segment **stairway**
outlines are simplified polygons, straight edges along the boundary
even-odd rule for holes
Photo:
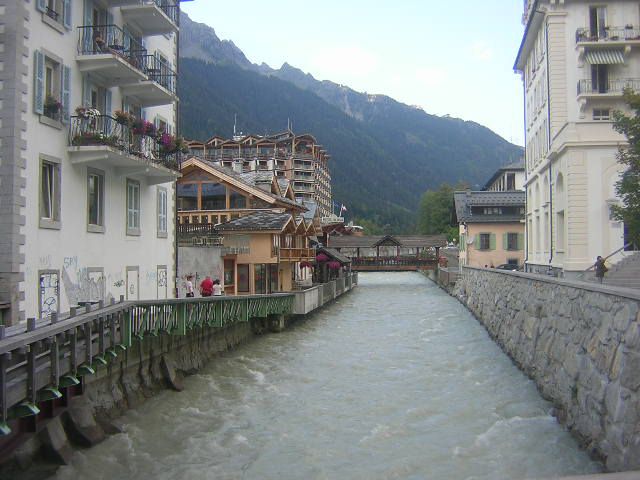
[[[610,269],[605,275],[603,284],[627,288],[640,289],[640,251],[626,257],[614,265]]]

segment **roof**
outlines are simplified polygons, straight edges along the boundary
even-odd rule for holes
[[[308,221],[311,222],[314,218],[318,209],[318,204],[314,201],[303,201],[302,204],[305,208],[308,210],[301,215]]]
[[[222,232],[235,231],[258,231],[262,230],[271,231],[271,230],[282,231],[293,218],[291,214],[285,213],[280,213],[265,211],[261,211],[217,225],[217,229]]]
[[[455,211],[458,222],[477,223],[500,223],[519,222],[524,218],[524,214],[472,215],[471,207],[525,207],[525,191],[517,191],[472,191],[454,192]]]
[[[446,235],[416,235],[410,236],[394,235],[366,236],[344,235],[345,236],[330,237],[329,246],[333,248],[373,248],[383,240],[395,241],[399,246],[409,248],[422,247],[420,248],[442,247],[447,245]]]
[[[336,260],[342,264],[350,264],[352,259],[342,254],[337,250],[333,248],[323,247],[318,249],[317,248],[317,253],[324,253],[332,259]]]

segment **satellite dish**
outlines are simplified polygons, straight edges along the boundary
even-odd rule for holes
[[[475,235],[471,235],[473,236],[468,237],[466,241],[467,245],[470,245],[474,243],[475,241]]]

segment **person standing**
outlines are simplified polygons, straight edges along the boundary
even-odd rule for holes
[[[186,280],[186,286],[185,284],[186,290],[186,297],[190,298],[195,296],[194,293],[194,289],[192,281],[193,277],[193,275],[187,275]]]
[[[202,297],[207,297],[212,295],[213,291],[213,281],[209,275],[207,275],[200,285],[200,293]]]
[[[596,261],[594,265],[595,269],[595,275],[599,282],[599,283],[603,283],[603,278],[608,269],[605,264],[605,260],[600,256],[597,256],[597,257]]]
[[[219,279],[216,279],[213,283],[212,289],[213,293],[213,296],[221,296],[222,294],[222,287],[221,287]]]

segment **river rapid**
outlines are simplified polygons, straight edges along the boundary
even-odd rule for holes
[[[213,360],[203,371],[186,379],[184,392],[166,391],[119,419],[123,431],[90,450],[76,451],[71,465],[59,469],[56,480],[78,479],[432,479],[526,479],[599,472],[603,467],[590,459],[551,414],[551,405],[540,397],[534,385],[491,340],[486,332],[462,305],[417,273],[361,274],[359,287],[283,333],[266,335]]]

